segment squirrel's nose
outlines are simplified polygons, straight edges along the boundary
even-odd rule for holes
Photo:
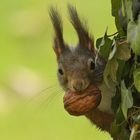
[[[86,89],[88,86],[87,82],[83,80],[74,80],[73,82],[72,80],[71,86],[74,91],[76,91],[80,92]]]

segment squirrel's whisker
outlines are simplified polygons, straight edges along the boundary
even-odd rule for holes
[[[39,98],[43,98],[44,96],[47,97],[51,94],[49,93],[51,93],[57,89],[58,87],[59,89],[58,83],[56,83],[43,89],[34,96],[29,99],[28,102],[29,103],[39,99]]]
[[[44,99],[43,100],[39,106],[42,107],[44,106],[45,108],[51,104],[53,103],[51,102],[55,102],[55,98],[56,100],[59,96],[60,97],[61,94],[59,93],[63,93],[63,90],[61,89],[59,89],[55,91],[50,94],[49,97],[48,97]]]

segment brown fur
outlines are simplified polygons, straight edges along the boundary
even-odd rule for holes
[[[110,132],[111,126],[112,121],[113,123],[114,118],[113,114],[108,114],[110,113],[103,112],[98,109],[97,109],[93,111],[88,113],[86,116],[92,123],[96,124],[96,126],[100,128],[102,130],[104,130]]]

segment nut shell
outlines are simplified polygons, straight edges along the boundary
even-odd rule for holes
[[[67,91],[63,99],[64,103],[64,107],[67,111],[70,114],[76,116],[84,115],[88,112],[96,108],[98,108],[96,107],[100,104],[101,98],[101,92],[96,86],[92,85],[90,86],[83,92],[73,92],[69,90],[70,91]]]

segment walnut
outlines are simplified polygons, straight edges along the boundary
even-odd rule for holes
[[[70,114],[75,116],[84,115],[88,112],[96,108],[98,108],[96,107],[100,104],[101,98],[101,92],[96,86],[92,85],[90,85],[85,91],[81,92],[73,92],[69,90],[70,91],[67,91],[64,97],[64,107],[68,112]]]

